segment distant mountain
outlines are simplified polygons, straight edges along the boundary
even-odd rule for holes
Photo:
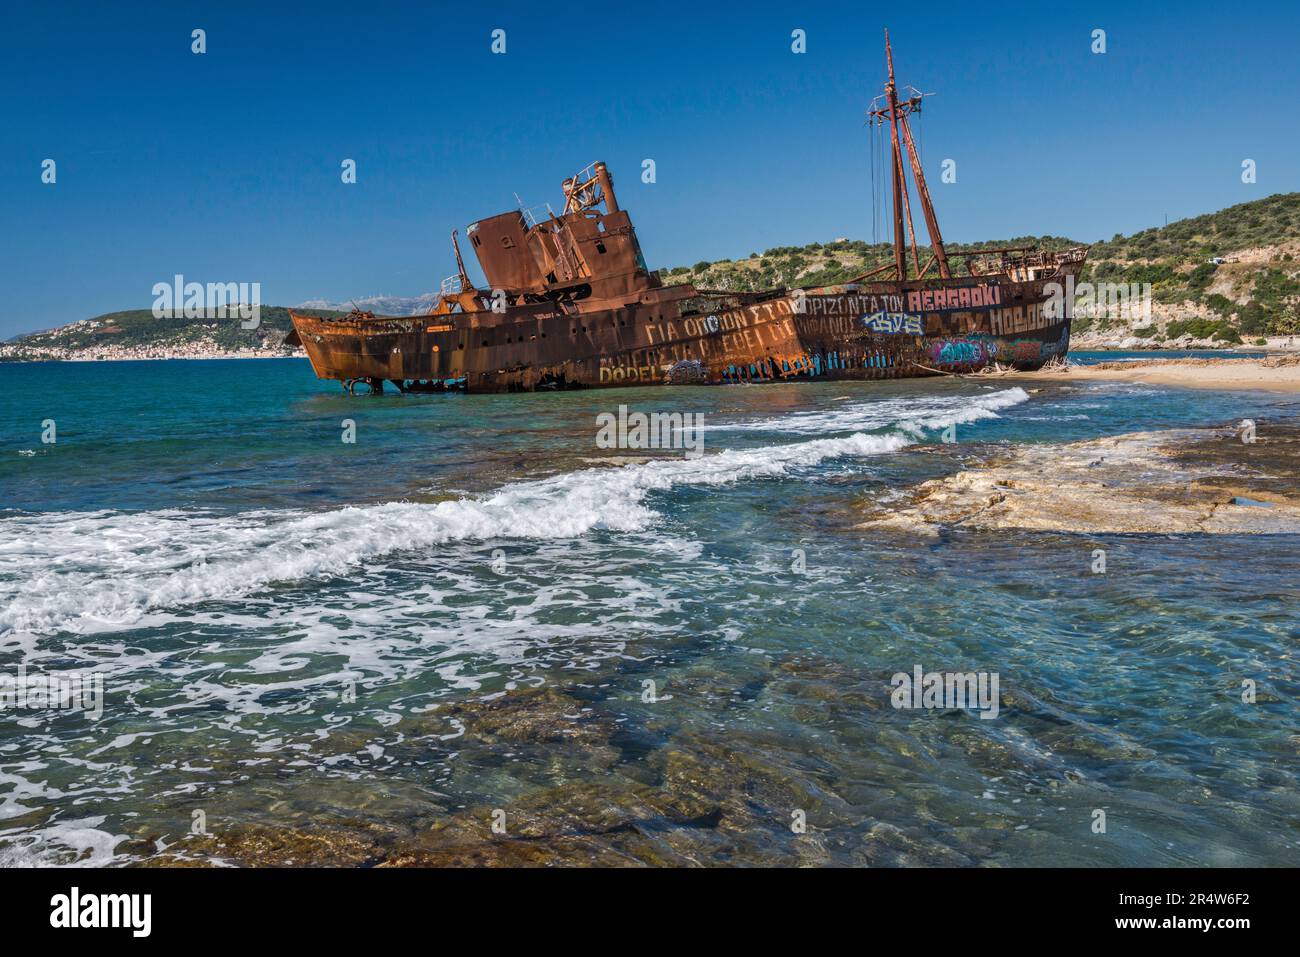
[[[385,316],[398,316],[421,315],[429,312],[437,301],[438,293],[430,292],[414,297],[403,297],[379,295],[359,298],[342,302],[332,302],[322,299],[308,300],[293,308],[298,309],[325,310],[347,313],[355,306],[362,310]]]

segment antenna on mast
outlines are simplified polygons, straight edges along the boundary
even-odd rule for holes
[[[458,230],[453,229],[451,234],[455,256],[458,268],[458,276],[461,287],[461,291],[471,290],[474,288],[467,274],[458,244]]]
[[[904,222],[911,244],[913,261],[918,279],[932,264],[937,263],[940,277],[951,278],[951,272],[918,153],[907,118],[909,114],[920,112],[924,94],[910,87],[911,95],[905,100],[900,101],[896,84],[891,45],[887,28],[885,32],[888,79],[885,89],[883,106],[876,106],[881,98],[877,97],[868,113],[881,126],[888,120],[891,130],[894,221],[894,259],[898,280],[907,279],[906,254],[904,239]],[[920,265],[902,155],[905,145],[910,166],[925,220],[933,253],[933,261],[923,270]]]

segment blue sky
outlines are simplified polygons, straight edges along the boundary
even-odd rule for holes
[[[169,0],[165,2],[6,4],[0,14],[0,293],[0,337],[151,303],[151,286],[178,273],[199,282],[258,281],[266,304],[429,291],[454,270],[448,231],[524,202],[560,204],[559,180],[597,159],[608,161],[652,267],[685,264],[837,237],[872,238],[868,140],[862,114],[884,80],[882,27],[890,27],[900,80],[934,92],[919,122],[925,162],[944,236],[959,241],[1048,233],[1095,240],[1300,187],[1300,16],[1294,3],[872,5],[856,3],[437,4]],[[507,54],[490,53],[491,30],[506,29]],[[191,54],[191,30],[207,30],[207,53]],[[939,183],[940,163],[957,161],[957,183]],[[1258,163],[1258,184],[1240,182],[1245,157]],[[340,162],[357,161],[358,183],[341,183]],[[57,184],[41,184],[41,162],[57,161]],[[657,183],[639,181],[644,158],[657,162]],[[795,27],[807,31],[807,53],[789,50]],[[1094,28],[1106,30],[1107,53],[1090,52]]]

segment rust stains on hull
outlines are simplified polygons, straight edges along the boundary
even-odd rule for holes
[[[871,111],[875,129],[890,125],[893,151],[894,260],[846,285],[749,293],[708,292],[687,284],[666,286],[647,268],[629,214],[619,206],[608,167],[598,162],[563,181],[564,211],[540,217],[521,208],[470,223],[465,232],[488,284],[483,291],[471,285],[453,232],[459,274],[445,281],[438,303],[429,315],[384,319],[358,311],[340,320],[294,313],[290,344],[302,343],[319,378],[340,379],[351,392],[360,382],[379,392],[388,381],[404,391],[496,392],[645,385],[762,382],[796,378],[881,379],[975,371],[994,362],[1029,370],[1068,352],[1071,305],[1062,294],[1067,279],[1082,270],[1087,247],[1053,252],[1011,247],[949,254],[943,244],[906,118],[921,107],[921,94],[899,99],[888,40],[885,48],[890,70],[884,105]],[[933,253],[922,268],[911,222],[902,149],[906,145]],[[905,212],[914,270],[910,277],[903,241]],[[967,276],[954,275],[953,259],[963,260]]]
[[[985,276],[921,282],[874,284],[855,289],[777,291],[769,294],[701,294],[688,286],[669,288],[684,295],[590,312],[569,311],[554,303],[526,305],[498,313],[489,311],[396,318],[358,316],[336,319],[293,314],[294,329],[319,378],[393,383],[406,392],[461,388],[474,393],[673,384],[764,382],[792,379],[881,379],[973,371],[995,362],[1030,370],[1069,350],[1069,321],[1049,314],[1047,278],[1018,282]],[[1052,268],[1052,280],[1077,270],[1082,259]]]

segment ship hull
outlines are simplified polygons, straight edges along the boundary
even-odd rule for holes
[[[434,391],[447,388],[486,393],[554,389],[817,380],[888,379],[975,372],[995,363],[1028,371],[1069,352],[1069,308],[1047,308],[1053,289],[1075,266],[1046,277],[1016,282],[1001,276],[872,284],[856,287],[757,294],[690,294],[682,298],[571,313],[549,303],[506,310],[396,318],[329,319],[293,314],[294,338],[303,345],[318,377],[367,383],[373,392],[387,380],[403,391]]]

